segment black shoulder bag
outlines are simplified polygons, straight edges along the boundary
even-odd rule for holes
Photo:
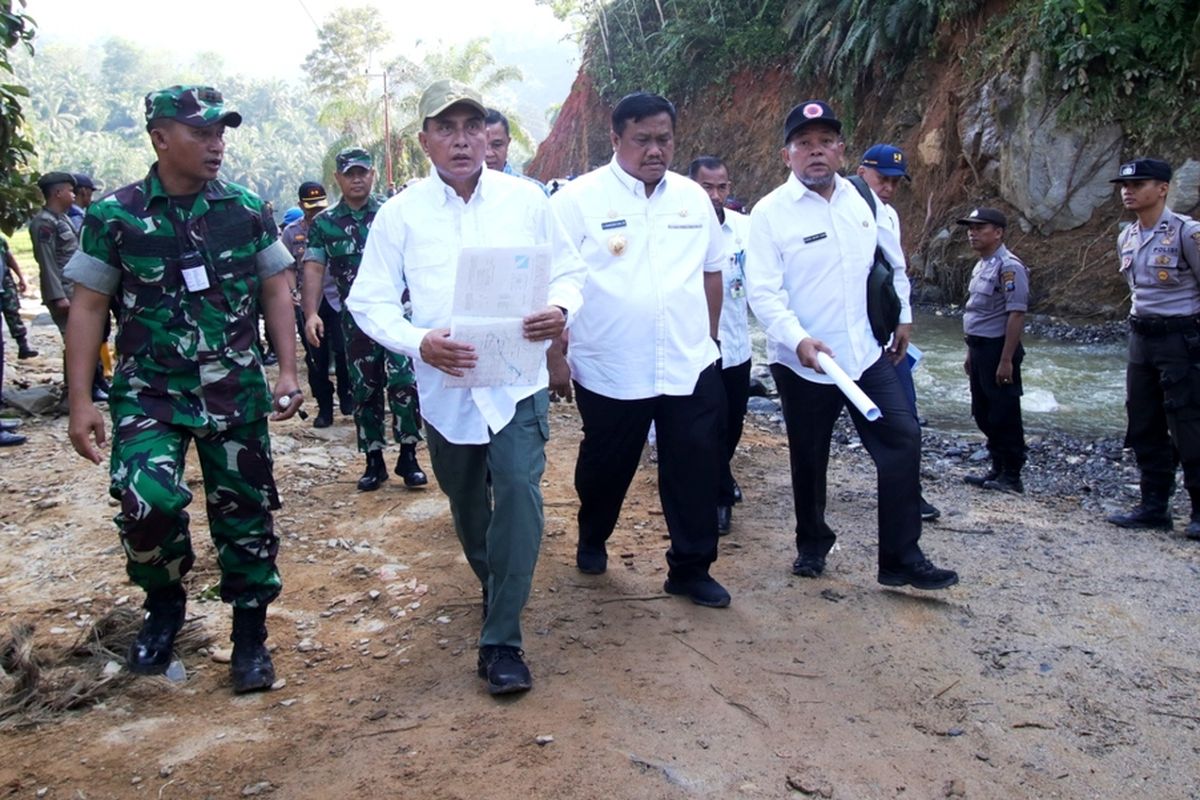
[[[868,318],[873,335],[881,346],[887,346],[899,322],[901,310],[901,302],[894,285],[894,269],[885,256],[877,241],[874,258],[866,284]],[[856,175],[848,178],[862,196],[870,208],[872,217],[876,218],[876,207],[873,195],[865,180]]]

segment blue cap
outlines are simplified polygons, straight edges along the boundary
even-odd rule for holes
[[[861,165],[875,169],[883,176],[902,176],[911,180],[907,172],[907,160],[903,152],[897,147],[887,144],[876,144],[869,148],[864,154],[861,161]]]
[[[300,219],[304,216],[303,211],[298,207],[291,207],[284,212],[283,219],[283,225],[286,226]]]

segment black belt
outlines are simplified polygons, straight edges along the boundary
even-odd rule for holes
[[[1160,317],[1129,317],[1129,324],[1132,331],[1142,336],[1162,336],[1174,333],[1200,329],[1200,316],[1194,315],[1190,316]]]
[[[1004,342],[1005,336],[993,337],[985,337],[968,334],[963,337],[966,344],[970,346],[985,346],[997,342]]]

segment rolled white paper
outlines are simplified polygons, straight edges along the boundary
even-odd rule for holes
[[[873,402],[829,355],[823,352],[818,352],[817,357],[818,363],[824,372],[832,378],[838,387],[846,397],[863,415],[867,420],[873,422],[880,418],[882,414],[878,407]]]

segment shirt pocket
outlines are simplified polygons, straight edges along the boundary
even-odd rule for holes
[[[646,235],[646,221],[644,216],[640,214],[621,217],[603,216],[593,216],[585,218],[587,238],[583,248],[585,258],[589,255],[589,251],[606,256],[611,261],[601,261],[599,265],[623,263],[629,256],[631,249],[644,243]]]
[[[1155,285],[1164,286],[1178,286],[1181,282],[1181,273],[1185,265],[1181,265],[1178,253],[1172,254],[1150,254],[1148,267],[1151,279]]]

